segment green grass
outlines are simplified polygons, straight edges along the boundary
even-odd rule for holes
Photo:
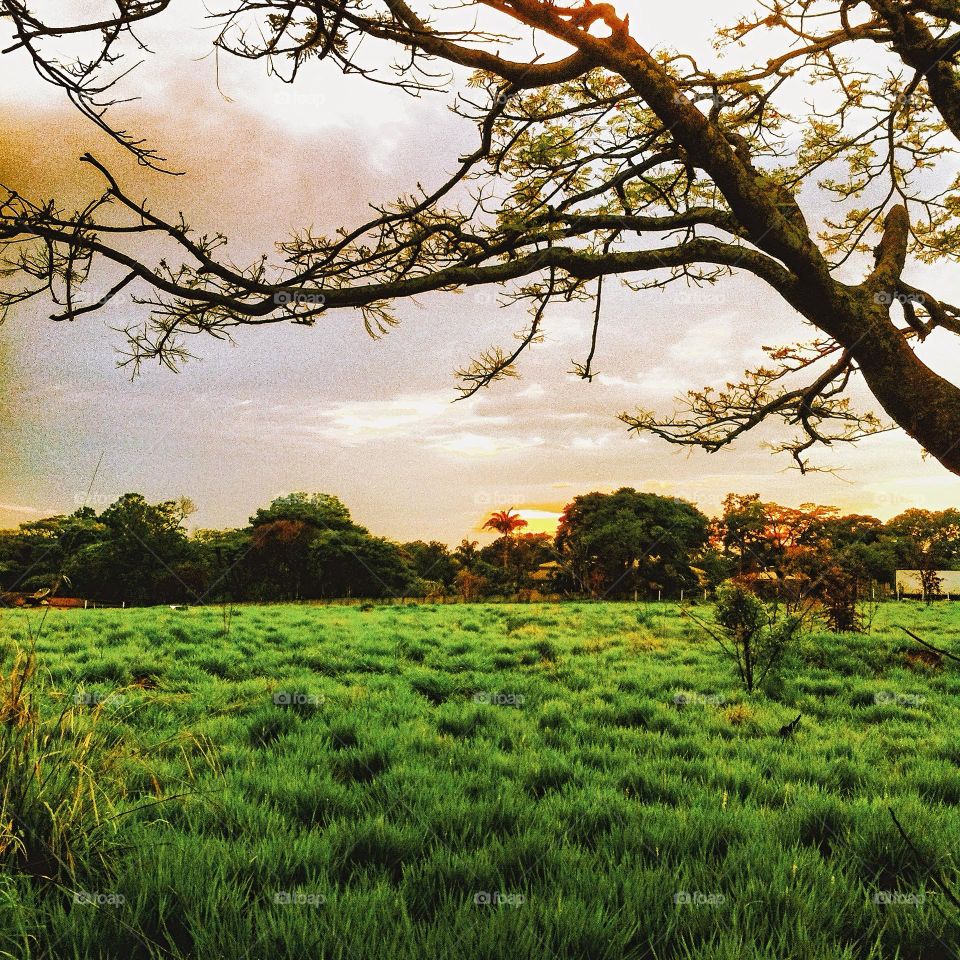
[[[60,884],[17,873],[0,876],[0,954],[18,958],[391,958],[655,958],[932,960],[956,956],[960,919],[933,884],[932,871],[954,876],[960,841],[960,671],[908,664],[900,622],[941,647],[960,650],[960,606],[885,605],[870,636],[806,634],[779,678],[749,698],[736,684],[732,666],[675,606],[604,604],[377,607],[242,606],[225,637],[219,609],[50,612],[37,645],[45,712],[53,717],[80,692],[102,700],[100,723],[125,743],[124,793],[116,798],[108,867]],[[0,647],[7,669],[39,615],[11,610],[0,615]],[[918,849],[906,846],[888,814],[893,806]],[[801,712],[797,735],[784,741],[776,731]],[[77,903],[75,883],[96,902]]]

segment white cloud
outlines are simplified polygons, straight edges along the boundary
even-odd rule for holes
[[[353,446],[389,438],[396,439],[412,436],[422,431],[425,426],[436,423],[444,418],[450,405],[449,399],[437,394],[411,397],[403,397],[379,401],[347,401],[333,404],[317,413],[321,423],[316,431],[326,439]]]
[[[312,437],[347,447],[356,447],[387,441],[415,441],[433,450],[469,457],[491,457],[545,444],[543,437],[511,434],[508,429],[514,418],[502,415],[481,415],[478,411],[484,401],[477,399],[468,404],[453,404],[447,392],[403,396],[381,401],[348,401],[329,404],[306,417],[286,405],[279,418],[282,422],[296,416],[298,421],[286,428],[297,435]]]
[[[585,436],[572,438],[568,446],[575,450],[596,450],[606,445],[611,441],[611,434],[602,434],[594,437]]]
[[[546,395],[546,390],[541,383],[532,383],[516,393],[517,398],[535,399],[540,399]]]
[[[436,439],[431,445],[435,449],[443,450],[452,453],[474,457],[489,457],[501,454],[514,452],[544,444],[543,438],[500,435],[491,435],[466,432]]]

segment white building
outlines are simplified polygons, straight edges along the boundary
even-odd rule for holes
[[[924,592],[922,585],[921,574],[919,570],[896,570],[896,583],[898,594],[909,596],[922,596]],[[948,596],[960,598],[960,571],[940,570],[935,572],[941,582],[940,593]]]

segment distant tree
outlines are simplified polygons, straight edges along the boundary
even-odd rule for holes
[[[489,585],[488,579],[469,568],[463,567],[457,573],[455,579],[455,586],[460,596],[464,601],[469,602],[479,599],[486,591]]]
[[[892,538],[878,518],[860,514],[842,515],[835,506],[806,503],[797,508],[761,501],[758,494],[743,495],[731,494],[725,498],[723,515],[712,523],[712,547],[726,558],[739,583],[766,594],[772,588],[792,608],[799,608],[806,599],[819,600],[826,620],[833,630],[856,630],[865,621],[857,606],[866,596],[867,587],[873,582],[890,583],[896,563]],[[776,573],[777,581],[769,583],[755,574]]]
[[[92,545],[104,539],[108,530],[98,519],[93,508],[84,507],[67,516],[61,515],[21,524],[17,531],[4,531],[0,537],[0,584],[4,589],[28,591],[44,589],[62,593],[73,590],[71,575],[74,558]]]
[[[878,518],[868,515],[854,514],[838,515],[824,518],[819,525],[819,534],[828,538],[837,549],[857,544],[868,544],[877,542],[885,533],[884,524]]]
[[[458,567],[446,544],[438,541],[425,542],[420,540],[402,544],[402,549],[417,577],[425,581],[436,582],[448,588],[453,586]]]
[[[631,488],[622,488],[612,494],[592,493],[576,497],[565,509],[560,521],[556,542],[580,589],[596,593],[601,585],[605,594],[627,595],[637,588],[676,590],[697,585],[697,578],[691,567],[691,560],[706,544],[709,527],[708,518],[692,504],[680,499],[639,492]]]
[[[453,551],[453,556],[460,566],[466,569],[472,569],[479,559],[478,541],[472,541],[465,538],[460,543]]]
[[[278,520],[302,522],[322,530],[350,530],[359,529],[353,521],[346,505],[336,496],[324,493],[295,492],[275,498],[268,507],[258,509],[250,519],[251,526],[255,527]]]
[[[209,592],[211,599],[232,600],[254,595],[254,582],[248,561],[252,544],[252,532],[248,529],[233,529],[215,530],[201,529],[194,532],[191,538],[197,549],[206,571],[205,593]]]
[[[895,540],[891,537],[884,535],[874,541],[849,544],[839,549],[839,559],[841,566],[858,576],[865,583],[873,582],[889,586],[894,583],[897,565]]]
[[[0,530],[0,590],[11,591],[22,580],[25,561],[19,536],[17,530]]]
[[[508,591],[519,589],[541,564],[557,558],[552,537],[546,533],[525,533],[508,537],[502,537],[480,550],[480,559],[494,567],[494,560],[501,560],[505,546],[508,550],[508,562],[506,567],[501,566],[497,572],[493,574],[492,579],[499,580],[499,586]]]
[[[251,519],[251,547],[248,560],[258,594],[265,599],[302,599],[318,596],[323,592],[310,552],[310,545],[323,534],[341,532],[368,536],[368,531],[353,522],[349,510],[338,497],[324,493],[295,492],[275,498],[268,507],[258,509]]]
[[[770,562],[769,552],[770,544],[766,536],[768,523],[765,505],[761,502],[759,494],[731,494],[726,496],[723,502],[723,513],[713,524],[713,539],[724,554],[735,562],[739,575],[755,572],[766,567]]]
[[[511,538],[516,531],[528,526],[528,522],[510,509],[493,513],[484,524],[482,529],[491,529],[499,532],[502,536],[503,570],[507,571]]]
[[[736,562],[721,548],[709,542],[706,547],[691,559],[691,569],[697,578],[698,586],[703,589],[714,590],[736,572]]]
[[[839,516],[839,509],[835,506],[804,503],[797,508],[784,506],[773,502],[764,504],[767,521],[766,536],[773,546],[774,550],[784,554],[794,548],[814,545],[824,537],[824,525]]]
[[[276,519],[255,525],[251,532],[248,565],[253,569],[255,579],[258,583],[260,596],[264,599],[301,599],[315,594],[309,549],[312,542],[323,532],[314,525],[301,520],[287,519]]]
[[[190,497],[182,496],[172,501],[174,514],[179,516],[179,523],[182,524],[191,516],[197,512],[197,506]]]
[[[923,592],[928,600],[940,593],[942,580],[936,572],[941,569],[952,569],[960,560],[960,511],[953,508],[941,511],[932,511],[914,508],[906,511],[895,517],[887,523],[887,529],[896,539],[899,560],[906,568],[919,570]]]
[[[311,564],[323,596],[330,597],[356,596],[373,598],[403,596],[410,588],[415,576],[399,545],[383,538],[372,537],[365,531],[359,529],[350,531],[329,531],[318,534],[309,547]]]
[[[897,562],[895,539],[881,521],[869,515],[850,514],[837,516],[824,520],[817,531],[820,539],[829,543],[836,565],[853,577],[861,584],[875,582],[889,585],[893,583]]]
[[[725,498],[723,515],[712,523],[712,541],[733,563],[739,576],[767,572],[783,576],[795,571],[798,557],[830,540],[830,525],[838,523],[839,511],[837,507],[806,503],[797,508],[761,501],[758,494],[730,494]]]
[[[196,580],[190,571],[196,557],[182,525],[186,515],[182,501],[166,501],[152,505],[139,493],[127,493],[100,514],[99,522],[105,528],[102,537],[94,538],[94,529],[89,529],[90,543],[70,557],[66,570],[75,588],[83,595],[109,602],[145,603],[189,599],[196,589]],[[88,516],[83,522],[90,527]]]

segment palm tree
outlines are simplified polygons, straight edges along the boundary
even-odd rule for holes
[[[461,542],[453,551],[454,555],[460,562],[464,568],[472,570],[478,558],[478,541],[472,541],[465,538]]]
[[[515,531],[528,526],[528,522],[511,509],[493,513],[485,523],[482,529],[493,529],[502,534],[504,542],[504,553],[503,560],[504,570],[507,570],[509,552],[510,538]]]

